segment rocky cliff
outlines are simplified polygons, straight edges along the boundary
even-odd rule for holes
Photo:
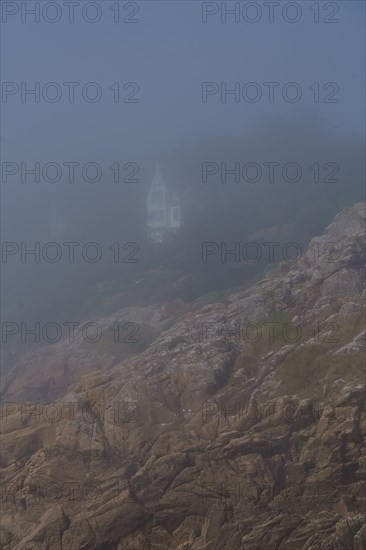
[[[364,318],[365,204],[359,204],[338,214],[322,236],[312,239],[307,251],[281,265],[248,290],[230,296],[227,301],[184,312],[169,329],[165,329],[147,349],[110,367],[91,371],[67,390],[60,400],[46,404],[17,402],[2,404],[2,512],[1,548],[16,550],[34,549],[227,550],[361,549],[366,547],[365,373],[364,368],[365,337]]]

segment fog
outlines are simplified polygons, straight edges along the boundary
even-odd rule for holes
[[[185,274],[201,273],[203,284],[191,295],[238,284],[218,261],[206,267],[202,261],[202,242],[241,242],[262,229],[284,225],[289,226],[287,240],[303,243],[323,229],[337,211],[362,199],[364,175],[363,149],[364,143],[364,2],[351,1],[326,4],[242,2],[142,1],[135,3],[101,3],[87,7],[85,2],[73,8],[62,2],[45,10],[42,2],[4,2],[2,8],[2,179],[3,295],[5,320],[58,319],[87,313],[86,303],[97,306],[95,286],[113,280],[115,289],[152,267],[169,263]],[[167,186],[174,186],[185,196],[184,223],[173,244],[154,247],[146,235],[146,197],[158,161]],[[138,263],[114,262],[108,247],[119,241],[122,246],[133,241],[138,248]],[[27,250],[54,241],[63,249],[61,260],[53,262],[31,254],[22,256],[21,242]],[[79,254],[84,243],[97,242],[105,252],[99,262],[89,262]],[[302,167],[296,182],[292,171],[284,181],[282,166],[295,162]],[[75,261],[71,262],[63,242],[79,242]],[[252,163],[246,180],[242,170],[246,163]],[[238,175],[222,173],[222,162],[228,171],[235,169]],[[272,180],[268,163],[275,163]],[[260,165],[262,174],[249,172]],[[214,274],[223,270],[217,281]]]

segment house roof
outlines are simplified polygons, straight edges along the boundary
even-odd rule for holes
[[[164,178],[165,174],[162,173],[159,162],[156,162],[155,169],[150,187],[148,192],[150,192],[151,188],[156,185],[162,185],[165,189],[169,197],[172,198],[172,194],[173,195],[177,194],[179,199],[183,198],[187,193],[191,187],[190,185],[184,184],[182,182],[178,182],[176,178]]]

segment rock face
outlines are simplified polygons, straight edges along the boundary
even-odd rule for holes
[[[8,372],[1,377],[1,401],[22,403],[25,399],[35,402],[51,403],[56,399],[65,395],[68,387],[79,380],[84,375],[98,369],[104,371],[119,363],[123,359],[145,349],[160,333],[166,324],[184,309],[183,303],[177,301],[169,304],[169,308],[157,304],[144,307],[125,307],[118,310],[111,316],[83,323],[70,322],[49,324],[58,325],[59,334],[51,327],[47,330],[47,323],[41,326],[39,332],[42,337],[43,346],[35,346],[27,352],[23,353]],[[60,339],[47,345],[56,336]]]
[[[281,266],[248,290],[232,295],[226,304],[216,303],[185,313],[141,353],[112,366],[86,374],[57,401],[46,404],[20,402],[3,404],[2,431],[2,513],[1,548],[16,550],[34,549],[195,550],[305,550],[361,549],[366,547],[366,467],[365,446],[366,422],[364,376],[364,272],[365,204],[359,204],[340,213],[322,236],[312,240],[304,256]]]

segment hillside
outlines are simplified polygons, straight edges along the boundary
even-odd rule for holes
[[[4,394],[1,442],[2,510],[1,547],[5,549],[196,550],[320,550],[341,549],[360,550],[366,547],[366,413],[364,408],[365,300],[364,280],[365,204],[360,203],[339,213],[321,236],[312,239],[305,254],[296,262],[284,262],[249,289],[229,296],[225,301],[187,309],[178,304],[164,317],[152,308],[141,309],[139,321],[155,330],[140,353],[116,360],[93,364],[89,354],[77,356],[78,368],[86,374],[78,381],[62,379],[54,396],[44,400],[35,392],[32,403],[25,403],[25,384],[32,384],[32,372],[26,359],[19,365],[20,384],[9,378]],[[36,366],[48,365],[50,375],[55,357],[50,347],[43,357],[32,355]],[[57,365],[62,365],[68,349],[59,345]],[[131,321],[131,310],[125,316]]]

